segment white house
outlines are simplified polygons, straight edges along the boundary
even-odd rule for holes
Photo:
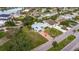
[[[36,22],[31,26],[35,31],[40,32],[38,31],[43,31],[45,27],[49,27],[50,25],[46,23],[40,23],[42,22],[36,23]]]

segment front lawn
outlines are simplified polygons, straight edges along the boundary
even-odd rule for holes
[[[58,43],[56,47],[53,47],[48,50],[50,51],[60,51],[62,49],[68,44],[73,41],[76,37],[73,35],[68,36],[66,39],[65,39],[59,43]]]
[[[25,27],[23,28],[16,33],[12,38],[11,40],[4,44],[5,45],[0,46],[0,50],[7,51],[5,50],[14,51],[27,51],[32,49],[46,42],[47,42],[47,40],[36,32],[33,31],[28,29],[29,28]]]
[[[55,37],[61,34],[62,34],[62,32],[54,28],[46,28],[45,31],[49,33],[48,34],[52,36],[53,37]]]

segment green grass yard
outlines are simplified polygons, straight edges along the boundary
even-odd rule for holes
[[[46,30],[44,30],[50,34],[48,35],[52,35],[50,36],[55,37],[61,34],[62,34],[62,32],[54,28],[46,28]]]
[[[11,40],[4,44],[5,45],[0,46],[0,50],[6,51],[10,50],[8,51],[27,51],[32,49],[46,42],[47,42],[47,40],[36,32],[33,31],[28,29],[29,28],[25,27],[23,28],[22,29],[22,30],[15,34]]]
[[[71,35],[69,36],[59,43],[58,43],[56,47],[53,47],[48,50],[50,51],[60,51],[62,49],[68,44],[73,41],[76,37],[73,35]]]

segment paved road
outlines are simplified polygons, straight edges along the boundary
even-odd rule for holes
[[[76,49],[79,49],[79,42],[70,50],[73,51]]]
[[[58,37],[55,38],[55,41],[59,42],[63,40],[68,36],[72,34],[74,34],[73,30],[79,29],[79,24],[75,26],[71,29],[64,33]]]
[[[77,47],[75,47],[79,42],[79,33],[75,33],[74,35],[76,36],[76,39],[74,40],[61,50],[64,51],[72,51],[74,47],[74,49]]]
[[[49,41],[45,43],[31,50],[34,51],[45,51],[52,47],[52,43],[53,42]]]
[[[77,25],[73,27],[73,28],[66,32],[62,34],[54,39],[52,39],[49,41],[31,50],[36,51],[44,51],[45,49],[45,51],[52,47],[52,42],[55,41],[60,42],[66,38],[68,36],[74,33],[73,30],[79,29],[79,24],[77,24]]]

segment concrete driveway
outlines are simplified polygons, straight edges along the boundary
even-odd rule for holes
[[[42,31],[38,33],[41,35],[49,41],[52,39],[54,39],[46,32]]]

